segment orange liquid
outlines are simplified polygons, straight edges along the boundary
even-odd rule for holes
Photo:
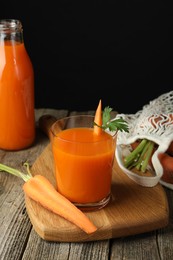
[[[24,148],[29,146],[33,143],[35,136],[35,129],[34,106],[34,74],[32,65],[23,43],[14,43],[8,42],[0,42],[0,148],[10,150],[16,150]]]
[[[98,202],[105,198],[110,194],[112,174],[112,168],[114,157],[115,145],[115,141],[110,135],[103,131],[101,135],[97,136],[93,133],[93,129],[89,128],[72,128],[65,130],[61,131],[53,140],[52,147],[54,156],[55,164],[55,171],[56,175],[57,187],[58,191],[68,198],[70,201],[78,203],[91,203]]]

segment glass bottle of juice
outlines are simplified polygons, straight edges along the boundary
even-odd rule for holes
[[[29,56],[26,50],[23,37],[23,27],[21,21],[13,19],[4,19],[0,21],[0,149],[9,150],[18,150],[26,148],[32,145],[35,139],[35,125],[34,102],[34,73],[32,64]]]

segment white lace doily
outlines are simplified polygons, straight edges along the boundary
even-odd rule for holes
[[[163,94],[146,105],[139,111],[135,114],[117,114],[116,119],[121,117],[126,120],[129,126],[129,133],[125,132],[118,131],[117,136],[117,146],[115,154],[118,163],[121,169],[132,179],[139,184],[143,186],[152,187],[156,185],[160,181],[161,184],[169,188],[173,189],[173,184],[162,182],[161,178],[163,174],[163,168],[158,158],[158,154],[166,152],[170,144],[173,140],[173,91]],[[130,144],[134,142],[139,139],[147,139],[153,141],[158,145],[158,149],[154,153],[152,157],[152,162],[155,173],[155,176],[153,177],[140,176],[125,168],[122,159],[123,154],[128,148]]]

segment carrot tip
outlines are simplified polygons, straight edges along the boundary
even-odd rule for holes
[[[101,129],[102,123],[102,102],[100,98],[98,106],[95,113],[94,122],[98,125],[94,125],[94,133],[98,135],[100,135],[102,131],[102,127]]]

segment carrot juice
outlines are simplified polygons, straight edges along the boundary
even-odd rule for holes
[[[25,49],[24,43],[19,41],[18,42],[9,40],[3,41],[0,40],[0,148],[8,150],[17,150],[22,149],[29,146],[33,143],[35,136],[34,94],[34,74],[32,65],[29,57]]]
[[[94,134],[93,127],[86,126],[85,121],[85,116],[73,116],[67,119],[74,122],[69,126],[65,123],[65,128],[54,136],[52,139],[52,144],[55,166],[55,172],[58,191],[66,197],[72,202],[82,208],[100,208],[106,205],[110,198],[112,174],[112,168],[114,159],[115,145],[115,138],[104,131],[98,136]],[[87,120],[90,119],[90,124],[94,120],[92,116],[86,116]],[[78,125],[76,127],[76,120],[78,121]],[[81,126],[79,128],[79,122],[81,122]]]

